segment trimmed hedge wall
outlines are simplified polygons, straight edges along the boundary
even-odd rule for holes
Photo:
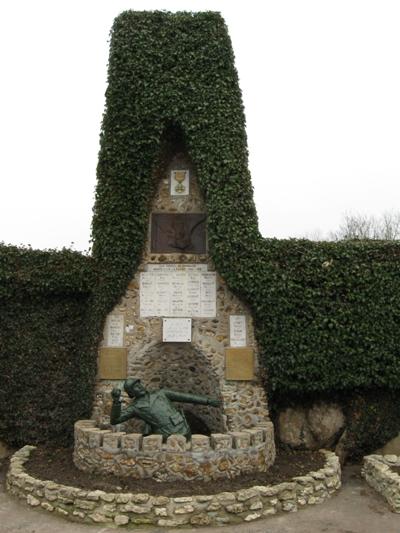
[[[289,396],[333,394],[341,391],[382,389],[397,390],[400,382],[400,352],[397,334],[400,317],[400,293],[398,281],[400,245],[393,242],[316,243],[296,240],[264,240],[259,233],[248,168],[244,113],[232,49],[223,19],[215,13],[124,12],[115,20],[111,36],[106,112],[103,121],[93,222],[93,254],[91,258],[68,252],[39,252],[6,247],[0,248],[0,296],[2,300],[0,342],[3,383],[0,393],[0,437],[16,442],[69,441],[74,420],[88,416],[92,402],[97,348],[105,318],[122,296],[140,261],[148,224],[150,202],[155,191],[155,178],[171,133],[182,133],[184,144],[193,161],[207,208],[209,248],[216,267],[232,291],[251,305],[267,377],[266,384],[274,402]]]
[[[256,319],[257,334],[267,370],[269,388],[280,393],[321,391],[376,386],[398,387],[400,372],[400,350],[396,332],[400,316],[400,295],[397,281],[400,247],[397,243],[376,241],[331,243],[265,240],[259,234],[247,164],[247,150],[243,109],[231,44],[222,18],[217,13],[197,13],[125,12],[116,19],[112,30],[106,112],[104,119],[98,170],[98,184],[93,222],[94,254],[104,273],[103,290],[112,304],[123,293],[139,262],[148,225],[149,203],[154,191],[152,176],[162,144],[163,132],[171,126],[182,129],[187,149],[196,167],[198,179],[206,201],[210,252],[217,269],[232,290],[250,304]]]
[[[71,425],[75,420],[90,415],[92,406],[90,385],[94,377],[96,360],[87,348],[87,308],[95,277],[92,259],[71,251],[39,251],[2,245],[0,250],[0,439],[12,445],[46,442],[67,444],[71,437]]]

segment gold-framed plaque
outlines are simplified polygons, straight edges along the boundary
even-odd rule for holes
[[[229,380],[244,381],[249,381],[254,379],[254,348],[226,348],[225,353],[225,379]]]
[[[125,348],[105,347],[100,349],[99,358],[99,379],[126,379],[127,375],[127,349]]]

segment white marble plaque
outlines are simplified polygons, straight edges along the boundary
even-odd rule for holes
[[[185,268],[181,265],[158,265],[146,272],[142,272],[140,276],[140,317],[177,317],[212,318],[216,316],[216,272],[208,272],[203,268],[208,265],[198,265]]]
[[[202,263],[194,264],[180,263],[182,264],[163,264],[149,263],[147,266],[147,271],[150,272],[164,272],[162,273],[169,272],[182,271],[191,272],[207,272],[208,267],[207,264]]]
[[[189,195],[189,170],[171,170],[170,189],[170,194],[173,196],[185,196]]]
[[[110,314],[107,318],[106,322],[105,341],[107,347],[124,347],[124,315],[120,314]]]
[[[200,273],[200,317],[216,317],[216,276],[214,272]]]
[[[192,320],[189,318],[163,318],[163,342],[191,342],[191,338]]]
[[[245,347],[247,343],[246,336],[246,319],[245,315],[230,315],[230,347]]]

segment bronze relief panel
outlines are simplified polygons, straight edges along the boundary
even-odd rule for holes
[[[206,215],[203,213],[187,213],[183,214],[169,213],[153,213],[151,219],[151,253],[185,253],[202,254],[206,253]]]

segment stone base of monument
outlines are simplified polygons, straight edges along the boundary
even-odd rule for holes
[[[144,436],[138,433],[115,432],[111,429],[99,429],[93,420],[82,420],[75,423],[74,464],[82,471],[130,477],[137,479],[153,478],[159,481],[208,481],[222,479],[228,479],[255,472],[266,472],[275,460],[274,432],[272,423],[238,432],[216,433],[210,436],[202,435],[193,435],[189,441],[183,435],[172,435],[163,443],[161,435]]]
[[[196,495],[194,482],[193,493],[182,497],[153,496],[147,493],[114,493],[97,490],[88,490],[59,484],[49,480],[35,479],[25,471],[24,464],[29,458],[34,446],[26,446],[12,456],[5,486],[10,493],[26,501],[30,506],[60,515],[70,520],[93,524],[98,523],[111,526],[131,526],[150,525],[162,527],[222,525],[248,522],[261,518],[266,518],[280,512],[293,512],[307,505],[315,505],[323,502],[341,487],[341,476],[339,459],[333,452],[321,450],[325,457],[325,466],[319,470],[277,485],[261,485],[235,491],[206,495]]]

